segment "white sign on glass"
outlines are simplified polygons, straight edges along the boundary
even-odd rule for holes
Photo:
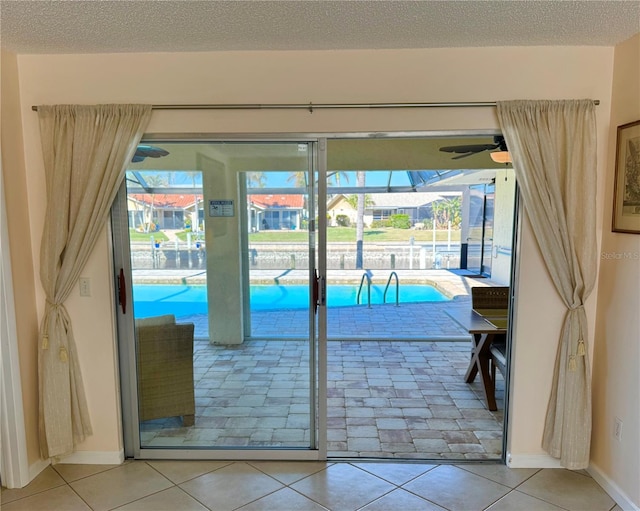
[[[209,217],[234,217],[234,200],[209,200]]]

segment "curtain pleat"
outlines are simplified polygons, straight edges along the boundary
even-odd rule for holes
[[[497,102],[497,112],[510,154],[522,198],[548,271],[566,307],[564,322],[560,333],[542,443],[543,448],[569,469],[582,469],[588,467],[591,435],[591,397],[587,323],[584,303],[594,287],[597,262],[596,225],[596,126],[594,105],[592,100],[569,100],[565,101],[517,101]]]
[[[38,107],[47,194],[47,202],[40,254],[40,279],[46,295],[45,309],[40,331],[38,364],[39,378],[39,426],[41,454],[45,458],[67,454],[92,431],[71,322],[64,303],[77,281],[106,222],[110,207],[151,115],[151,105],[99,105],[93,106],[56,105]]]

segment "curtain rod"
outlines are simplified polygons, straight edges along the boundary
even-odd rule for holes
[[[305,104],[162,104],[152,105],[152,110],[248,110],[303,109],[307,110],[312,114],[314,110],[325,109],[358,109],[369,108],[373,109],[378,108],[382,109],[389,108],[434,108],[457,107],[495,107],[498,103],[494,101],[492,102],[427,102],[405,103],[325,103],[315,104],[311,103]],[[592,100],[596,106],[600,104],[600,100]],[[34,105],[31,110],[37,111],[38,107]]]

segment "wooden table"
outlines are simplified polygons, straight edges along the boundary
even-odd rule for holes
[[[465,383],[473,382],[477,374],[481,375],[483,391],[488,410],[497,411],[495,396],[495,382],[491,379],[489,364],[491,357],[490,351],[491,345],[496,339],[506,339],[506,323],[507,317],[503,310],[496,310],[496,312],[484,311],[484,316],[476,311],[447,311],[446,313],[473,336],[474,345],[472,350],[470,364],[465,375]]]

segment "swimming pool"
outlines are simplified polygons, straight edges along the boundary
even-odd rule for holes
[[[136,317],[145,317],[166,314],[174,314],[178,316],[207,313],[207,295],[206,286],[166,285],[133,285],[134,311]],[[308,307],[309,298],[307,285],[256,285],[250,287],[250,303],[252,311],[267,311],[283,309],[304,309]],[[431,302],[440,302],[451,300],[432,286],[401,284],[399,299],[400,303]],[[329,284],[327,291],[327,307],[356,306],[357,285],[333,285]],[[371,288],[371,304],[383,304],[384,286],[374,285]],[[395,287],[390,287],[387,293],[386,303],[395,303]],[[367,304],[366,288],[363,288],[360,303]]]

